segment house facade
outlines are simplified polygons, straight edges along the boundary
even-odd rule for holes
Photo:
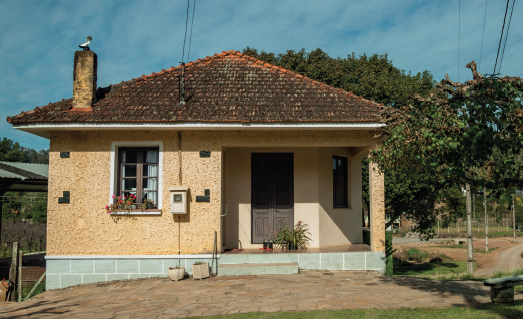
[[[341,255],[322,255],[320,250],[362,246],[361,162],[380,141],[374,137],[380,125],[375,116],[381,107],[373,102],[234,51],[230,51],[109,87],[96,89],[96,55],[91,51],[76,52],[72,99],[56,102],[7,119],[15,128],[50,139],[47,269],[47,288],[54,289],[80,284],[166,275],[167,267],[183,264],[190,275],[193,261],[210,260],[214,249],[219,264],[224,263],[225,254],[231,250],[258,250],[273,231],[284,224],[292,226],[300,221],[309,225],[310,249],[318,249],[319,255],[280,254],[278,258],[288,258],[304,269],[344,269],[384,271],[384,178],[370,164],[371,228],[370,245],[361,251],[340,250]],[[130,194],[137,196],[137,203],[146,198],[153,205],[148,208],[107,213],[105,206],[114,203],[114,196]],[[235,256],[236,263],[249,262],[248,254]]]

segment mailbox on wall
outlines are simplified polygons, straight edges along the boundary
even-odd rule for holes
[[[188,191],[188,186],[176,186],[174,187],[170,187],[170,210],[172,214],[186,214],[188,209],[187,199]]]

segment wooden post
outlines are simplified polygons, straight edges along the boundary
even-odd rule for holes
[[[17,272],[18,266],[17,268],[18,258],[18,242],[14,242],[12,248],[12,261],[10,269],[9,278],[9,280],[11,284],[11,288],[9,292],[9,301],[16,301],[15,291],[17,286],[16,284],[17,282]]]
[[[22,264],[23,260],[22,258],[23,254],[21,250],[20,250],[19,254],[18,271],[18,283],[17,287],[18,293],[18,302],[21,302],[22,300]]]
[[[470,185],[466,183],[466,192],[467,198],[466,196],[467,214],[467,221],[466,225],[467,229],[467,247],[468,271],[470,274],[474,274],[473,246],[472,225],[471,221],[472,217],[471,210],[471,196]]]
[[[514,194],[512,195],[513,203],[512,207],[513,213],[513,231],[514,241],[516,244],[516,236],[515,219],[515,207],[514,198],[515,198]]]
[[[488,235],[488,223],[487,206],[486,189],[485,186],[483,191],[484,195],[484,201],[485,219],[485,240],[486,250],[487,254],[489,252]]]

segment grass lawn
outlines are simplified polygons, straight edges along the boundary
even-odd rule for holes
[[[461,319],[468,318],[523,318],[523,305],[515,305],[484,304],[473,307],[431,308],[422,308],[374,309],[336,310],[320,310],[305,312],[286,312],[264,313],[249,313],[215,316],[200,317],[200,318],[213,319],[223,318],[232,319],[245,319],[249,318],[260,319],[294,319],[303,318],[307,319],[348,318],[414,318],[457,318]]]
[[[403,263],[399,265],[395,263],[393,271],[394,275],[409,276],[439,275],[448,274],[463,273],[467,272],[467,261],[444,261],[446,262],[432,263],[413,264],[407,265]]]

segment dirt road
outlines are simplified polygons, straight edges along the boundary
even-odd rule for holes
[[[499,269],[503,269],[507,270],[519,266],[523,266],[523,260],[522,256],[523,250],[523,242],[520,243],[499,253],[491,267],[477,270],[474,275],[483,276],[490,276],[494,271]]]

